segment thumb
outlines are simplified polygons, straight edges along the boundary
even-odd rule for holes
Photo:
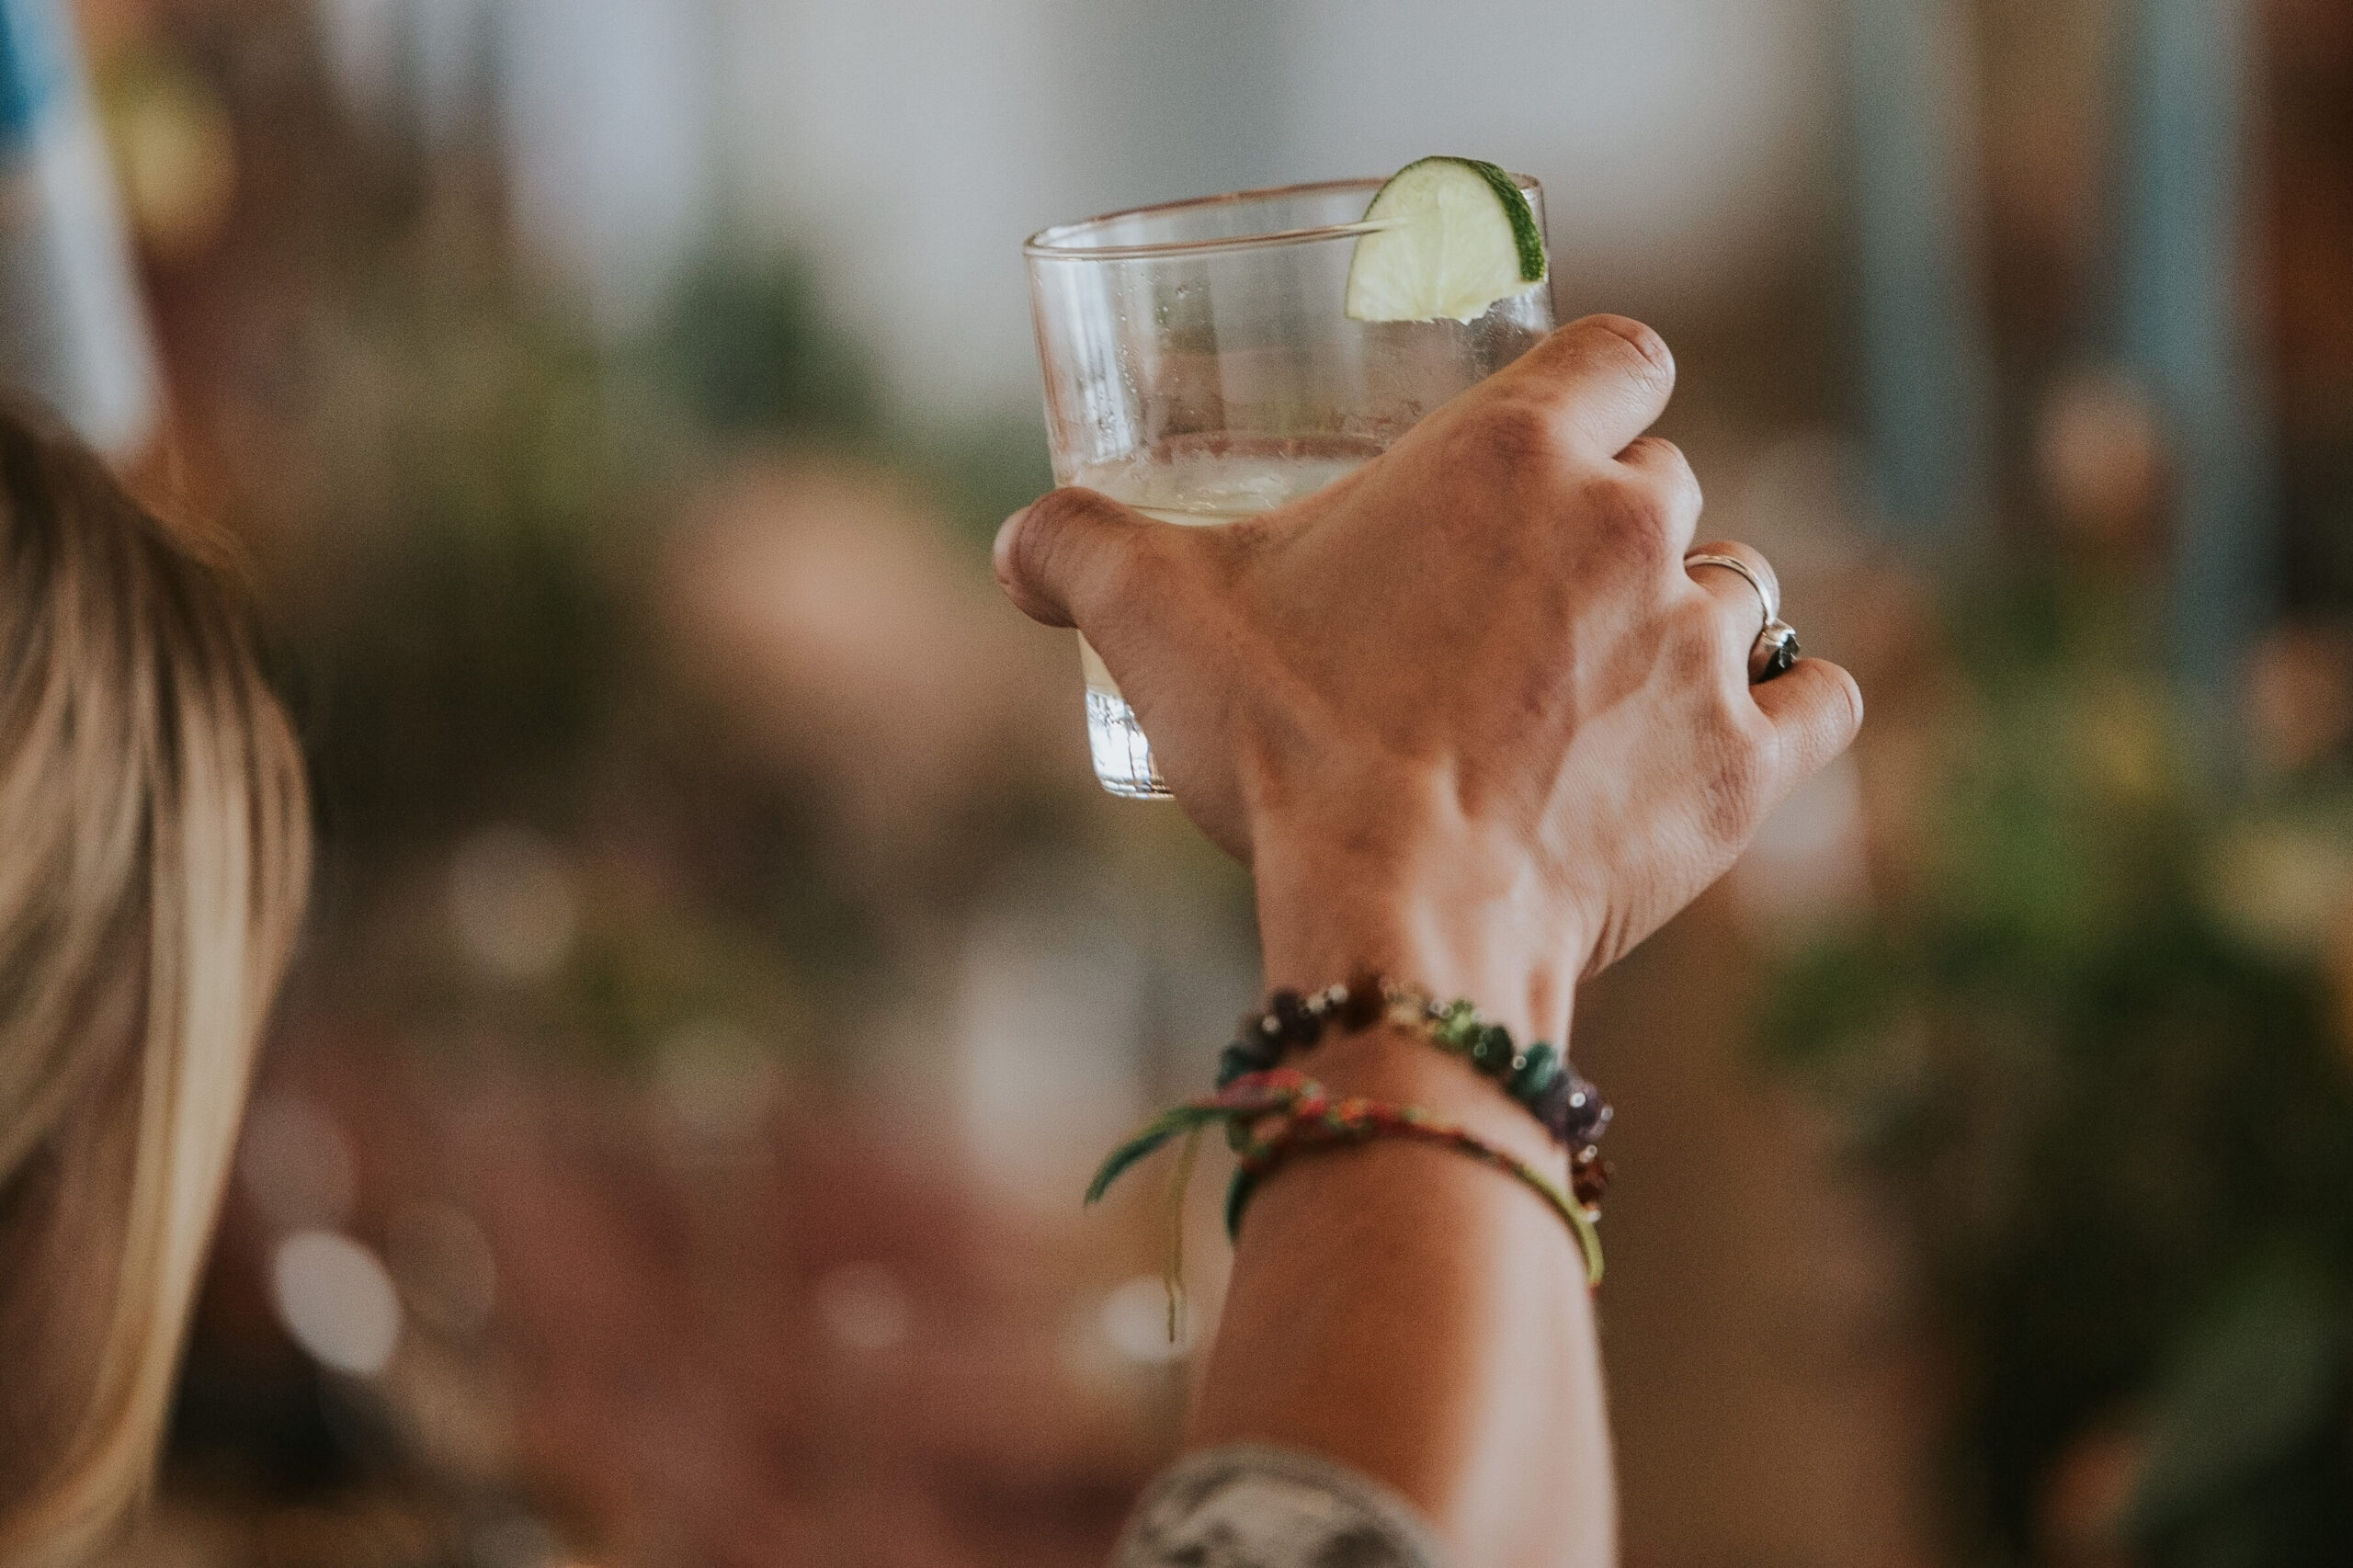
[[[1090,622],[1120,599],[1161,525],[1095,491],[1065,487],[1052,492],[1008,517],[1000,528],[994,548],[994,570],[999,585],[1022,612],[1043,624],[1066,627]]]

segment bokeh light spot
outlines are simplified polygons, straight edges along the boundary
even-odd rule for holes
[[[283,1325],[299,1345],[317,1361],[335,1370],[361,1377],[374,1376],[388,1365],[398,1340],[403,1314],[390,1273],[373,1253],[349,1237],[333,1232],[313,1230],[297,1233],[281,1243],[273,1256],[271,1277],[273,1300]]]
[[[1169,1334],[1169,1308],[1166,1284],[1159,1276],[1146,1275],[1131,1278],[1108,1293],[1099,1311],[1102,1334],[1120,1355],[1135,1362],[1156,1363],[1176,1360],[1189,1353],[1192,1338],[1190,1301],[1178,1301],[1175,1338]]]
[[[539,980],[553,971],[569,953],[577,929],[577,898],[570,868],[561,849],[542,834],[517,824],[502,823],[482,829],[460,846],[452,860],[449,883],[450,916],[460,948],[483,970],[505,980]]]

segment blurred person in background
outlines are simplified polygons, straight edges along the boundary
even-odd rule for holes
[[[165,525],[126,496],[98,458],[40,415],[0,408],[0,1562],[26,1568],[78,1561],[106,1539],[149,1488],[173,1393],[176,1368],[236,1137],[258,1037],[300,924],[308,879],[309,829],[301,762],[291,733],[256,664],[242,594],[219,541]]]

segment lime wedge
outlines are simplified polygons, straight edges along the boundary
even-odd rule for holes
[[[1408,165],[1381,186],[1365,212],[1364,222],[1383,227],[1357,240],[1347,283],[1346,312],[1351,319],[1372,322],[1475,319],[1499,300],[1526,292],[1543,281],[1547,272],[1543,238],[1528,199],[1506,171],[1490,163],[1436,155]]]

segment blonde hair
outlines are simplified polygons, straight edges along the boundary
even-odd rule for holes
[[[122,1239],[89,1376],[56,1426],[63,1440],[36,1459],[29,1492],[0,1517],[0,1564],[73,1562],[98,1546],[150,1488],[184,1335],[235,1141],[258,1037],[299,926],[309,871],[308,812],[298,746],[257,666],[242,597],[221,544],[164,524],[129,497],[95,456],[41,415],[0,404],[0,1210],[36,1161],[55,1158],[66,1122],[110,1079],[126,1085],[126,1118],[108,1132],[129,1145],[128,1210],[108,1223]]]

